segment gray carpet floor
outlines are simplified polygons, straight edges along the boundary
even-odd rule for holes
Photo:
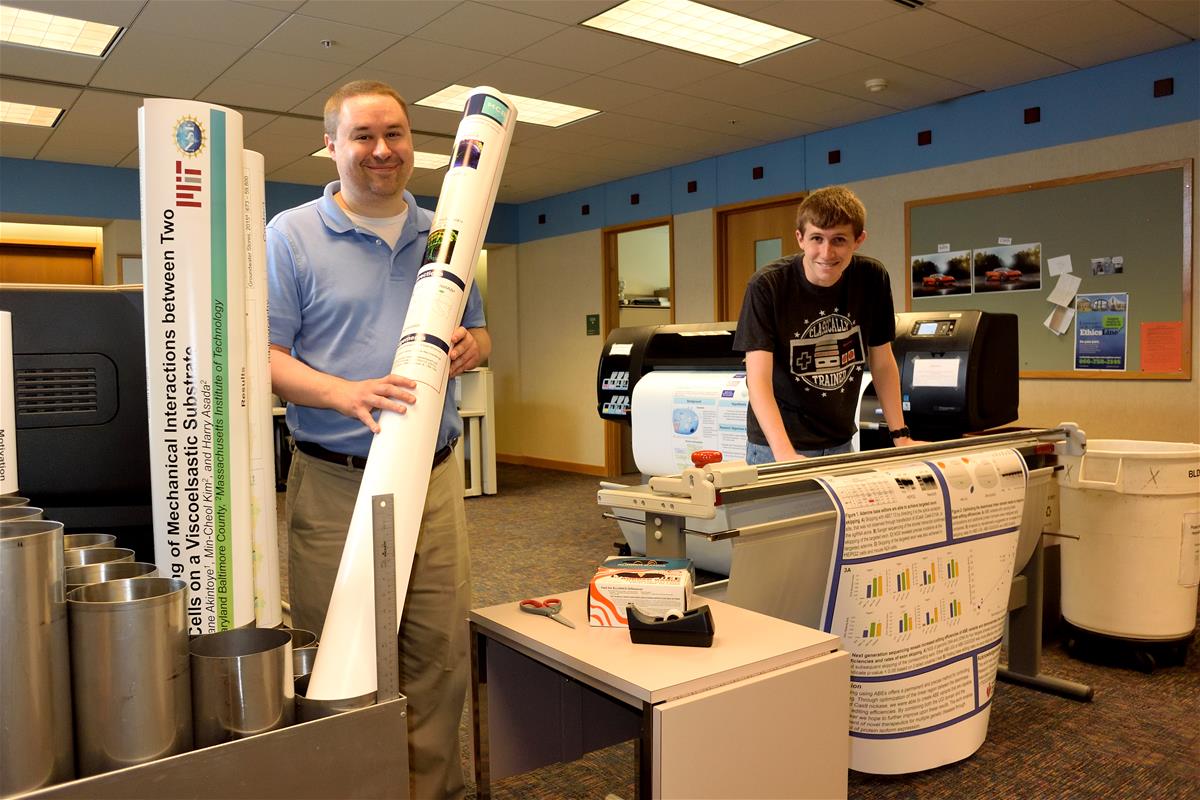
[[[1005,683],[998,684],[985,743],[972,757],[946,767],[904,776],[876,776],[852,772],[848,780],[851,798],[1141,798],[1200,798],[1200,644],[1193,642],[1182,665],[1161,667],[1148,674],[1132,667],[1138,665],[1106,648],[1078,659],[1058,640],[1049,640],[1043,653],[1042,672],[1091,685],[1095,700],[1085,704]],[[472,551],[474,608],[585,587],[596,565],[621,537],[614,523],[603,519],[594,499],[598,480],[589,476],[501,464],[498,495],[466,499],[466,509]],[[634,796],[634,747],[628,742],[590,754],[579,761],[547,767],[492,783],[496,798],[604,798],[610,794],[629,800]],[[463,760],[469,783],[473,779],[469,745],[463,741]],[[464,714],[463,737],[470,737]]]

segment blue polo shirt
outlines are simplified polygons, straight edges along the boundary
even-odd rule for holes
[[[328,183],[321,198],[278,214],[266,229],[269,283],[270,343],[289,349],[298,360],[321,372],[354,381],[376,378],[390,373],[417,274],[423,260],[433,214],[417,207],[411,192],[403,193],[410,212],[394,249],[374,233],[355,226],[334,199],[341,182]],[[334,452],[367,457],[373,435],[365,425],[332,409],[319,409],[289,403],[285,419],[295,439],[314,442]],[[462,434],[462,422],[453,399],[456,378],[447,387],[436,446],[438,450]],[[461,323],[469,329],[485,326],[480,292],[473,282]]]

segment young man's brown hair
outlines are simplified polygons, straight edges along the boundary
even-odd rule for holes
[[[354,97],[366,95],[379,95],[391,97],[397,101],[407,117],[407,105],[405,100],[394,88],[383,82],[371,80],[358,80],[347,83],[336,90],[327,100],[324,107],[324,131],[332,139],[336,139],[340,111],[343,104],[346,100]]]
[[[806,225],[810,224],[817,228],[826,229],[841,225],[851,225],[856,239],[861,235],[865,227],[866,211],[864,205],[853,192],[843,186],[832,186],[817,190],[808,195],[799,205],[796,220],[796,230],[803,233]]]

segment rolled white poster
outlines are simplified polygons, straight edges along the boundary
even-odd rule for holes
[[[0,311],[0,496],[18,492],[18,472],[15,415],[15,399],[16,395],[14,379],[12,323],[11,311]]]
[[[632,400],[632,445],[635,462],[641,473],[649,475],[674,475],[692,466],[691,454],[697,450],[716,450],[721,452],[725,461],[744,460],[746,452],[746,414],[749,403],[745,372],[723,371],[689,371],[661,370],[644,375],[635,385]]]
[[[403,415],[384,410],[380,417],[381,430],[372,441],[308,689],[308,698],[329,700],[360,696],[376,690],[372,516],[371,497],[383,494],[394,495],[394,515],[397,617],[402,616],[423,509],[448,377],[450,337],[462,317],[516,121],[517,110],[509,99],[491,87],[477,87],[469,93],[456,137],[451,165],[445,178],[432,222],[424,265],[419,270],[391,372],[416,380],[416,402]]]
[[[268,297],[265,243],[265,179],[264,158],[259,152],[243,150],[243,191],[245,227],[246,390],[249,437],[250,523],[253,558],[254,609],[256,625],[263,628],[276,627],[282,623],[274,461],[274,450],[268,331]]]
[[[139,154],[149,430],[155,557],[161,575],[188,581],[187,623],[191,634],[215,632],[254,622],[249,503],[249,461],[245,386],[244,237],[242,116],[222,107],[195,101],[148,99],[139,110]]]

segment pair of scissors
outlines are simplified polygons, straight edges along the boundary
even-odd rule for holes
[[[562,609],[562,601],[557,598],[549,598],[545,600],[527,599],[520,601],[519,607],[522,612],[545,616],[571,628],[575,628],[574,624],[569,620],[559,616]]]

